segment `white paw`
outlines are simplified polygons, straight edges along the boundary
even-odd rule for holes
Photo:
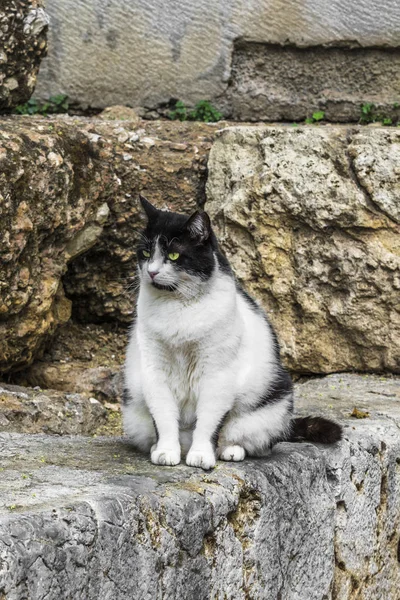
[[[186,457],[186,464],[195,467],[199,467],[205,470],[209,470],[215,467],[216,461],[215,452],[211,449],[205,449],[203,450],[189,450],[189,451]]]
[[[243,447],[238,445],[232,445],[221,448],[218,453],[221,460],[228,461],[240,461],[244,460],[245,456],[245,451]]]
[[[169,466],[173,466],[180,463],[180,448],[176,449],[167,448],[163,447],[158,448],[155,444],[151,449],[151,462],[154,464]]]

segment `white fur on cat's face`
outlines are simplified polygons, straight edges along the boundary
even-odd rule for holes
[[[142,281],[151,285],[154,282],[160,285],[171,286],[177,287],[179,284],[179,273],[172,263],[172,261],[167,261],[161,251],[159,240],[158,238],[151,253],[150,258],[145,261],[141,266]],[[150,273],[158,273],[152,277],[151,277]]]

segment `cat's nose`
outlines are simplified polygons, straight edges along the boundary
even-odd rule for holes
[[[155,276],[160,272],[156,270],[152,271],[150,269],[148,272],[152,280],[154,280]]]

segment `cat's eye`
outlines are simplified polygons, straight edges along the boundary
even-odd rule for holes
[[[180,254],[176,252],[174,253],[170,253],[168,254],[168,258],[173,261],[177,260],[179,258]]]
[[[146,251],[148,250],[143,250],[142,253],[145,258],[149,258],[150,256],[150,252]]]

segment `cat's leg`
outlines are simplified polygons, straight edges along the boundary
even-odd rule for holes
[[[196,425],[193,434],[192,444],[186,458],[186,462],[189,466],[200,467],[206,470],[213,468],[216,462],[215,447],[215,439],[218,435],[218,431],[225,416],[231,408],[233,404],[234,398],[232,386],[232,373],[222,373],[206,376],[200,388],[196,412]]]
[[[268,454],[272,445],[279,439],[285,439],[290,430],[293,400],[291,392],[280,399],[252,409],[248,408],[246,412],[229,414],[225,421],[219,436],[218,447],[218,454],[220,459],[228,461],[243,460],[246,454],[253,456],[264,456]]]
[[[152,417],[142,395],[132,392],[126,387],[123,395],[122,412],[124,432],[128,435],[133,444],[140,450],[144,452],[149,452],[151,448],[157,441],[157,434]]]
[[[179,411],[174,398],[168,386],[165,382],[163,375],[153,371],[148,377],[143,377],[143,391],[146,403],[152,416],[157,433],[157,442],[151,449],[151,461],[155,464],[171,466],[179,464],[181,457],[181,449],[179,439]]]

